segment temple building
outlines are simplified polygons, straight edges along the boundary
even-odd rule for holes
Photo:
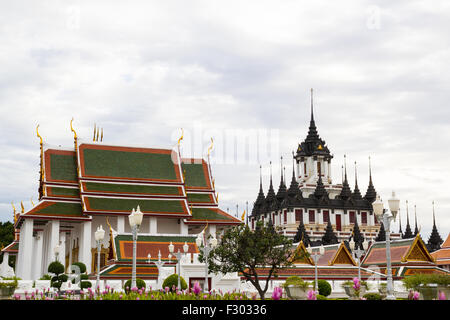
[[[173,244],[176,251],[186,245],[192,260],[199,251],[195,241],[196,236],[203,230],[206,236],[218,237],[225,229],[243,222],[219,208],[209,160],[201,159],[181,158],[179,147],[164,149],[106,145],[95,128],[93,142],[80,143],[71,121],[71,127],[74,137],[74,146],[70,148],[50,148],[44,143],[37,129],[40,140],[39,202],[30,209],[14,212],[16,233],[15,241],[2,251],[8,254],[16,254],[16,275],[23,279],[37,279],[47,272],[48,265],[57,258],[68,268],[74,262],[83,262],[87,267],[87,274],[94,274],[97,270],[97,246],[94,235],[96,229],[102,225],[106,232],[105,237],[101,244],[101,272],[104,277],[129,279],[131,275],[131,254],[132,250],[131,229],[127,219],[131,212],[139,206],[144,215],[139,231],[137,250],[138,278],[158,279],[158,269],[148,263],[158,259],[158,252],[162,253],[161,259],[174,266],[177,259],[168,255],[168,245]]]
[[[376,237],[380,229],[380,224],[373,213],[372,204],[375,200],[377,194],[373,182],[369,159],[369,184],[366,192],[363,196],[358,186],[357,174],[355,162],[355,183],[352,191],[348,180],[346,164],[342,176],[342,183],[333,183],[331,162],[333,155],[323,139],[319,136],[314,117],[313,102],[311,89],[311,105],[309,129],[305,140],[299,143],[295,154],[293,151],[292,178],[288,189],[286,179],[281,171],[280,183],[277,193],[275,193],[271,172],[269,187],[266,195],[264,194],[261,176],[259,192],[248,221],[251,228],[255,228],[257,221],[270,222],[288,237],[294,238],[301,223],[313,243],[320,243],[327,230],[327,225],[331,225],[333,231],[337,237],[336,243],[351,238],[355,222],[359,225],[362,235],[370,240]],[[399,233],[391,233],[393,239],[402,237]]]

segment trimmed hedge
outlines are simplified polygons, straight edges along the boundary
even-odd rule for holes
[[[376,293],[368,293],[364,295],[363,298],[366,298],[368,300],[382,300],[382,298],[380,294]]]
[[[332,290],[331,285],[325,280],[319,279],[318,282],[318,286],[319,294],[326,297],[330,295]]]
[[[174,285],[176,289],[178,286],[178,275],[176,274],[172,274],[165,279],[162,285],[163,290],[164,289],[167,287],[168,287],[171,292]],[[180,275],[180,280],[181,290],[183,290],[187,289],[187,284],[185,280]]]
[[[146,285],[144,281],[141,279],[140,278],[136,278],[136,287],[139,289],[146,289]],[[123,288],[127,293],[131,290],[131,286],[132,280],[130,279],[126,281],[123,287]]]

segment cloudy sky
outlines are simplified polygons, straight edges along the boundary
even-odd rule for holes
[[[447,189],[450,172],[449,158],[450,120],[450,65],[450,3],[446,1],[371,1],[210,1],[168,1],[128,1],[118,4],[107,1],[23,1],[3,2],[0,6],[0,180],[0,220],[12,220],[11,200],[19,207],[22,200],[28,210],[31,206],[30,198],[37,202],[39,159],[39,141],[34,130],[38,124],[46,145],[72,147],[73,139],[69,124],[72,117],[78,134],[84,141],[90,141],[95,123],[104,129],[104,144],[172,148],[184,127],[183,156],[205,156],[211,135],[215,140],[211,161],[221,208],[235,214],[237,203],[241,214],[247,200],[250,206],[256,198],[259,182],[259,162],[263,167],[263,179],[266,192],[269,178],[269,161],[273,161],[274,185],[279,188],[280,155],[285,158],[286,172],[289,182],[291,177],[291,153],[306,136],[309,120],[309,88],[314,88],[315,117],[319,133],[334,154],[332,165],[334,182],[341,182],[341,167],[346,153],[349,179],[354,182],[354,162],[357,161],[359,186],[364,194],[368,183],[368,157],[371,156],[374,185],[385,201],[394,189],[401,200],[402,219],[405,223],[405,200],[409,200],[411,217],[416,203],[418,222],[427,241],[432,225],[432,200],[436,203],[436,217],[441,235],[444,239],[450,230],[450,197]],[[254,144],[255,131],[261,141]],[[245,156],[238,155],[243,147]]]

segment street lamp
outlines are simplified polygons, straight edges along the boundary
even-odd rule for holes
[[[313,250],[311,246],[309,246],[307,250],[312,258],[315,264],[315,288],[317,294],[318,292],[318,270],[317,265],[318,261],[323,254],[324,254],[325,250],[323,245],[320,245],[318,252],[316,249],[313,253]]]
[[[142,222],[143,216],[143,214],[140,209],[139,205],[138,204],[136,211],[133,207],[131,214],[128,216],[130,225],[132,230],[133,240],[133,252],[132,273],[132,282],[131,287],[134,288],[136,287],[136,254],[137,236],[139,228]]]
[[[367,251],[368,247],[368,243],[365,239],[362,244],[363,248],[363,250],[359,249],[359,247],[357,243],[355,243],[354,239],[352,239],[349,244],[351,249],[353,248],[353,252],[356,259],[357,259],[358,265],[358,278],[360,282],[361,280],[361,272],[360,263],[362,255]]]
[[[184,243],[183,248],[184,253],[181,253],[179,249],[178,248],[178,252],[174,252],[174,246],[171,241],[169,245],[169,247],[168,245],[170,254],[174,254],[177,259],[178,286],[178,290],[182,291],[181,290],[181,279],[180,281],[181,274],[180,276],[181,261],[180,261],[183,254],[187,253],[189,247],[185,241],[185,245]]]
[[[205,276],[204,289],[203,287],[204,292],[205,292],[209,291],[208,284],[208,266],[207,259],[211,250],[213,250],[217,245],[217,240],[214,236],[210,241],[210,246],[208,246],[205,242],[205,246],[201,247],[203,242],[202,238],[200,233],[196,239],[196,241],[197,247],[202,251],[205,259]]]
[[[387,300],[395,300],[393,288],[393,283],[391,267],[390,237],[390,224],[393,218],[395,222],[397,212],[398,214],[400,200],[395,197],[395,192],[392,192],[392,198],[388,200],[390,212],[383,208],[383,203],[377,194],[377,200],[372,204],[374,212],[379,222],[382,220],[385,228],[386,240],[386,249],[387,271]]]
[[[60,244],[58,244],[54,247],[55,261],[59,261],[58,257],[60,252],[61,248]]]
[[[105,232],[102,227],[102,225],[99,226],[101,227],[98,227],[95,233],[95,239],[97,243],[97,276],[96,287],[99,288],[100,278],[100,256],[101,246],[101,242],[104,238]]]

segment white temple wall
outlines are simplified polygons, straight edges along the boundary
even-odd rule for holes
[[[178,234],[180,230],[180,226],[178,223],[178,219],[158,218],[157,232],[159,233],[172,234]]]

